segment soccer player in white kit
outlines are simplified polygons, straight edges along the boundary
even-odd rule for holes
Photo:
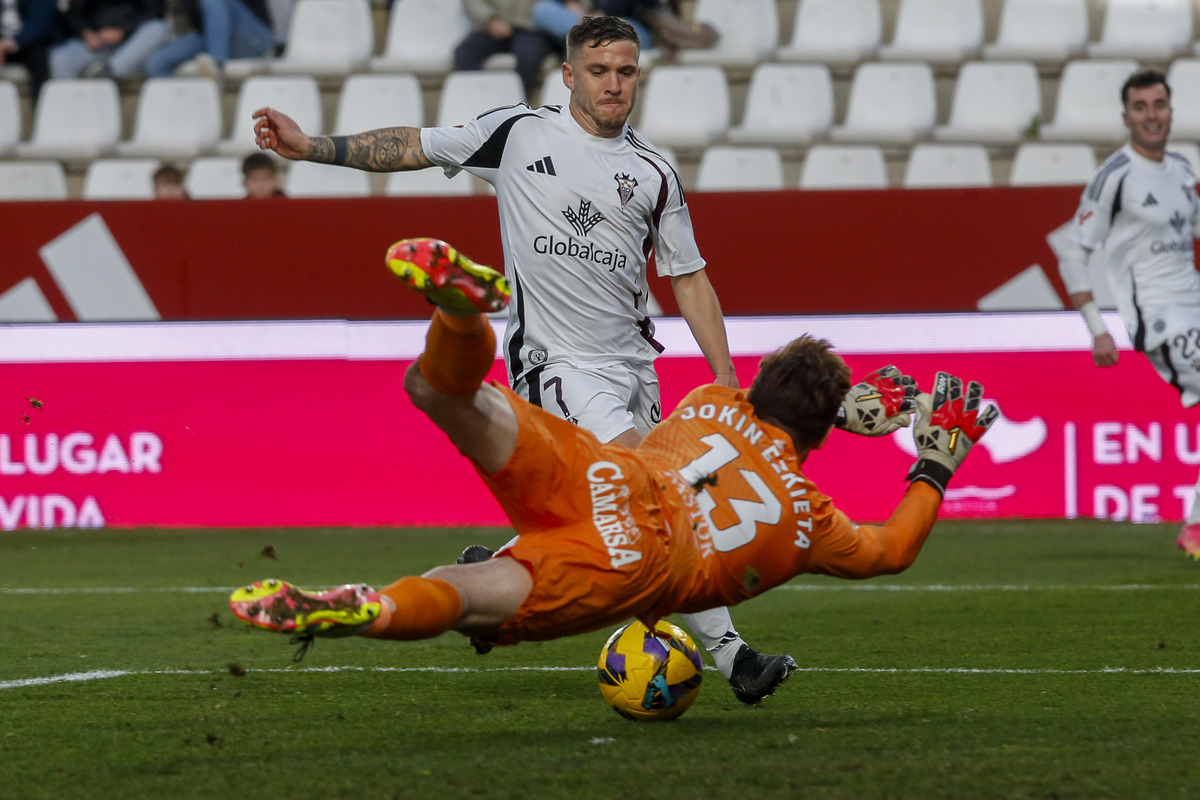
[[[287,157],[382,172],[441,166],[449,177],[464,169],[494,185],[498,199],[506,276],[512,292],[503,350],[513,390],[539,406],[593,431],[601,440],[633,447],[662,418],[654,360],[662,349],[647,311],[646,263],[653,252],[659,274],[670,277],[676,300],[719,385],[738,386],[720,307],[695,241],[680,179],[667,161],[628,126],[640,77],[638,36],[629,24],[616,17],[588,17],[569,33],[562,80],[571,91],[569,107],[519,105],[494,109],[459,127],[381,129],[351,136],[307,137],[290,118],[270,108],[254,112],[257,144]],[[762,655],[745,644],[724,607],[684,617],[742,702],[755,703],[773,692],[797,666],[789,655]],[[463,553],[469,561],[490,555],[488,549],[474,546]]]
[[[1179,392],[1182,405],[1193,408],[1200,400],[1200,278],[1194,262],[1194,240],[1200,233],[1200,202],[1197,198],[1195,173],[1184,157],[1166,149],[1171,123],[1170,89],[1161,70],[1145,69],[1133,74],[1122,87],[1123,118],[1131,140],[1102,164],[1086,187],[1058,268],[1074,304],[1082,314],[1093,337],[1093,361],[1100,367],[1116,365],[1119,354],[1095,304],[1086,264],[1092,253],[1102,249],[1108,267],[1107,276],[1134,348],[1148,358],[1163,379]],[[1200,480],[1189,513],[1177,543],[1192,558],[1200,559]]]

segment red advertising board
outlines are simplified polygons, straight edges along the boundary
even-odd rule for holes
[[[408,401],[401,387],[403,372],[421,350],[425,322],[308,322],[15,325],[0,327],[0,529],[159,526],[335,526],[505,524],[503,516],[463,458]],[[945,517],[1097,517],[1146,521],[1183,519],[1200,464],[1200,424],[1141,357],[1125,348],[1119,366],[1105,371],[1092,367],[1084,325],[1072,311],[1059,313],[731,318],[727,323],[739,373],[748,383],[759,356],[805,331],[830,339],[857,375],[891,362],[929,386],[939,368],[982,382],[1003,415],[957,475],[944,506]],[[903,477],[914,457],[910,432],[904,431],[879,440],[835,432],[827,446],[812,455],[804,470],[853,518],[864,521],[884,519],[905,488]],[[668,318],[658,328],[668,354],[658,361],[666,409],[710,375],[682,320]],[[499,361],[492,375],[504,379]]]

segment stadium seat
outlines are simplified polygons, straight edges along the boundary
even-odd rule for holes
[[[460,171],[452,179],[447,179],[441,168],[428,168],[423,170],[396,172],[388,174],[385,184],[384,195],[393,196],[463,196],[473,194],[475,189],[471,175],[464,171]]]
[[[244,198],[246,193],[243,184],[243,176],[241,170],[241,157],[205,157],[193,160],[186,174],[184,184],[186,190],[192,199],[227,199]]]
[[[5,155],[12,151],[20,140],[22,119],[19,93],[15,84],[7,81],[0,81],[0,156]]]
[[[110,200],[153,199],[154,193],[153,174],[163,163],[157,158],[137,158],[135,159],[96,159],[89,164],[84,177],[82,195],[85,200]]]
[[[877,53],[882,38],[882,14],[880,0],[799,0],[790,44],[776,50],[776,59],[789,62],[799,61],[842,65],[852,65],[871,58]]]
[[[424,126],[424,109],[419,81],[413,74],[358,74],[349,77],[344,83],[340,93],[336,118],[331,134],[346,135],[384,127],[404,126],[419,127]]]
[[[322,164],[306,161],[297,161],[290,165],[284,183],[284,191],[290,197],[302,198],[309,197],[365,197],[371,195],[370,174],[364,171],[326,164]]]
[[[881,148],[873,145],[816,145],[808,150],[801,170],[799,185],[801,189],[863,189],[886,188],[888,183],[885,157]]]
[[[696,0],[692,15],[693,20],[710,23],[719,33],[719,38],[714,47],[682,50],[678,55],[678,62],[684,64],[715,64],[730,67],[750,67],[770,57],[779,44],[779,20],[775,0]]]
[[[936,114],[936,99],[933,70],[926,63],[896,64],[868,62],[856,68],[851,84],[845,125],[832,128],[831,135],[836,142],[908,143],[928,136],[934,125]]]
[[[641,112],[637,129],[653,145],[661,144],[678,149],[700,149],[722,137],[730,125],[730,106],[729,87],[724,69],[716,66],[694,66],[670,65],[657,67],[650,72],[640,104]]]
[[[1020,145],[1017,149],[1012,166],[1009,183],[1014,186],[1086,185],[1096,168],[1095,154],[1090,146],[1083,144],[1027,142]]]
[[[1176,138],[1181,139],[1200,140],[1200,59],[1184,58],[1173,61],[1167,73],[1168,83],[1172,89],[1171,104],[1173,109],[1171,134],[1173,143]]]
[[[306,74],[341,77],[365,67],[374,47],[374,31],[372,11],[369,0],[297,0],[294,7],[284,53],[270,65],[272,72],[286,74]]]
[[[59,200],[67,198],[67,187],[65,171],[58,161],[31,161],[18,161],[0,162],[0,200],[11,201],[34,200]]]
[[[959,63],[978,54],[983,42],[984,23],[982,0],[899,0],[894,37],[891,43],[879,49],[879,58],[887,60],[920,61],[943,63]]]
[[[410,72],[420,74],[444,74],[453,70],[453,50],[470,30],[470,22],[462,6],[461,0],[395,0],[390,12],[384,54],[369,61],[370,70],[384,72]]]
[[[119,95],[115,82],[107,79],[52,80],[46,82],[40,95],[35,114],[32,135],[29,142],[17,145],[16,154],[23,158],[71,160],[89,160],[113,152],[121,133],[121,112]]]
[[[1123,123],[1120,88],[1129,75],[1137,69],[1137,62],[1132,60],[1078,60],[1067,63],[1063,71],[1052,124],[1041,125],[1040,138],[1051,141],[1100,142],[1112,143],[1124,140],[1128,133]]]
[[[740,144],[759,144],[780,146],[805,144],[827,134],[832,124],[834,110],[833,83],[829,68],[823,65],[779,64],[762,64],[755,69],[750,80],[742,124],[728,131],[729,141]]]
[[[1165,62],[1176,56],[1188,53],[1192,45],[1193,13],[1191,0],[1108,0],[1105,10],[1103,29],[1099,40],[1088,45],[1087,52],[1091,58],[1132,58]]]
[[[538,94],[538,105],[560,105],[565,108],[569,103],[570,97],[570,91],[563,81],[561,69],[547,70],[543,77],[541,87]]]
[[[999,31],[995,43],[984,45],[983,52],[985,58],[1000,60],[1031,60],[1036,62],[1063,63],[1069,59],[1083,54],[1088,38],[1089,29],[1087,0],[1005,0],[1000,16]]]
[[[935,128],[934,137],[939,140],[1009,144],[1017,142],[1027,134],[1041,114],[1041,98],[1038,72],[1032,61],[1002,62],[973,61],[963,64],[957,77],[948,124]]]
[[[695,187],[697,191],[778,190],[784,188],[783,166],[780,152],[773,147],[744,147],[712,146],[705,150],[700,160]]]
[[[239,91],[235,114],[232,120],[230,136],[218,144],[217,152],[223,155],[243,155],[257,150],[253,127],[253,113],[263,107],[269,106],[288,114],[307,134],[316,135],[323,133],[323,119],[319,88],[316,79],[310,76],[252,76],[242,83]]]
[[[214,150],[222,134],[221,98],[216,82],[206,78],[158,78],[144,81],[140,89],[132,140],[117,144],[117,154],[127,157],[191,158]]]
[[[524,99],[524,90],[515,72],[472,71],[468,72],[455,72],[448,75],[443,83],[438,103],[437,126],[462,125],[489,109],[521,103]]]
[[[991,166],[986,147],[976,144],[918,144],[910,151],[903,180],[903,186],[907,188],[972,187],[985,187],[993,185]]]

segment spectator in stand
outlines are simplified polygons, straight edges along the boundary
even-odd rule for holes
[[[650,30],[637,16],[640,11],[659,7],[659,0],[538,0],[533,7],[532,16],[536,26],[554,38],[561,52],[565,54],[565,38],[571,28],[586,16],[617,16],[623,18],[637,31],[643,50],[654,46],[653,36]]]
[[[272,158],[264,153],[258,152],[247,156],[242,162],[243,182],[247,198],[261,198],[282,197],[286,195],[282,188],[276,163]]]
[[[49,77],[49,54],[51,47],[61,40],[61,28],[56,0],[0,0],[0,65],[15,63],[24,65],[29,73],[31,95],[35,102],[42,86]]]
[[[533,98],[540,83],[542,63],[553,52],[554,44],[548,36],[537,29],[532,16],[535,0],[464,0],[464,6],[472,22],[473,29],[456,47],[454,55],[455,69],[465,71],[482,69],[486,59],[497,53],[510,52],[515,55],[517,62],[516,70],[522,82],[527,98]]]
[[[144,61],[167,37],[169,28],[164,16],[164,0],[70,0],[64,18],[64,26],[70,38],[50,51],[50,77],[56,79],[67,79],[81,77],[108,77],[120,79],[134,76],[142,67]]]
[[[256,58],[274,55],[275,38],[271,15],[266,0],[173,0],[174,10],[181,34],[154,51],[146,60],[145,70],[148,77],[164,77],[172,75],[179,66],[193,60],[196,75],[220,79],[227,61],[231,58]]]
[[[155,199],[168,200],[185,200],[190,199],[184,187],[184,174],[179,168],[171,164],[166,164],[157,169],[153,176],[154,194]]]

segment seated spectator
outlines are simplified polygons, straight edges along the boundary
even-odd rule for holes
[[[7,63],[16,63],[24,65],[29,73],[31,95],[35,102],[42,86],[49,77],[49,51],[62,37],[56,0],[0,0],[0,65]]]
[[[637,16],[640,11],[659,7],[659,0],[538,0],[531,11],[536,26],[554,38],[558,44],[559,51],[565,54],[565,39],[569,30],[585,16],[598,16],[605,15],[622,17],[637,31],[642,49],[653,47],[653,37],[650,30]]]
[[[243,183],[247,198],[262,198],[281,197],[285,196],[280,180],[276,163],[272,158],[264,153],[259,152],[247,156],[242,162]]]
[[[172,75],[179,66],[192,59],[196,64],[196,74],[219,79],[229,58],[256,58],[274,55],[275,36],[267,0],[175,0],[176,17],[181,21],[180,34],[154,51],[146,60],[145,70],[148,77],[166,77]]]
[[[171,164],[166,164],[157,169],[153,176],[154,194],[155,199],[172,200],[188,200],[189,196],[184,188],[184,174],[179,168]]]
[[[510,52],[515,55],[517,62],[516,70],[523,84],[527,98],[533,98],[540,83],[542,63],[553,50],[554,44],[547,35],[537,30],[531,13],[535,0],[465,0],[464,5],[474,28],[455,49],[454,58],[456,70],[481,70],[487,58],[497,53]]]
[[[81,77],[109,77],[121,79],[134,76],[141,68],[145,58],[165,40],[168,34],[168,25],[164,17],[164,0],[71,0],[63,19],[68,39],[51,50],[49,57],[51,79],[67,79]]]

